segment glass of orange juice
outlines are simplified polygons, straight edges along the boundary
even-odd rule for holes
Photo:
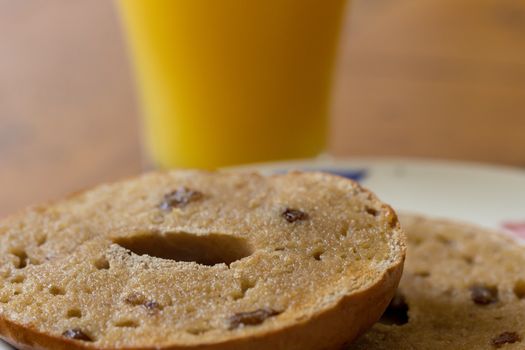
[[[178,167],[212,168],[242,163],[316,156],[325,151],[333,70],[340,28],[346,0],[119,0],[119,6],[131,48],[144,116],[145,143],[152,162],[161,168]]]

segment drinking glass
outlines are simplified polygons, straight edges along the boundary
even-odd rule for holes
[[[346,0],[119,0],[119,7],[133,58],[143,117],[144,141],[148,156],[154,165],[161,168],[212,168],[250,162],[312,157],[321,154],[326,148],[333,71],[339,34]]]

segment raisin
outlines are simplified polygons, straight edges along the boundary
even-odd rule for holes
[[[129,304],[133,306],[142,306],[151,313],[153,313],[157,311],[162,309],[162,307],[159,303],[154,300],[149,300],[142,294],[135,292],[128,294],[128,296],[123,300],[128,304]]]
[[[175,207],[182,208],[191,202],[199,200],[203,197],[202,193],[198,191],[190,189],[186,187],[180,187],[178,189],[166,194],[163,199],[159,206],[162,210],[166,211],[170,211]]]
[[[266,308],[262,308],[264,309],[259,309],[254,311],[237,313],[229,318],[229,322],[230,326],[229,329],[233,329],[238,328],[241,326],[254,325],[258,325],[262,323],[267,319],[274,316],[279,315],[281,312],[276,311],[272,309]]]
[[[150,312],[154,312],[162,309],[161,305],[157,302],[152,300],[148,300],[142,305]]]
[[[379,212],[374,208],[366,206],[365,210],[367,213],[368,214],[372,216],[378,216]]]
[[[296,221],[300,221],[308,219],[308,214],[300,210],[288,208],[282,213],[282,216],[290,223],[292,223]]]
[[[521,337],[515,332],[503,332],[497,336],[492,339],[491,343],[494,347],[499,348],[508,343],[515,343],[521,341]]]
[[[391,228],[396,228],[398,226],[399,220],[397,215],[392,209],[391,214],[392,214],[389,221],[389,224]]]
[[[70,339],[86,341],[90,342],[93,341],[90,337],[81,330],[77,328],[73,328],[75,329],[69,329],[62,333],[62,337],[63,336]]]
[[[16,256],[18,258],[18,262],[15,265],[16,268],[21,269],[25,268],[30,262],[30,260],[26,252],[22,249],[15,249],[10,252],[11,254]]]
[[[474,285],[470,287],[471,294],[471,298],[474,303],[480,305],[487,305],[498,302],[498,290],[495,286],[478,285]]]
[[[393,324],[398,325],[406,324],[409,321],[408,314],[409,307],[403,294],[397,292],[382,316],[379,322],[384,324],[393,325]]]

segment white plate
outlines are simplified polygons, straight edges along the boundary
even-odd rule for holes
[[[287,162],[244,166],[239,169],[254,169],[266,173],[280,172],[292,169],[329,171],[356,179],[398,210],[415,212],[436,217],[443,217],[472,222],[482,226],[503,230],[525,239],[525,170],[515,168],[456,162],[404,159],[352,159],[350,160],[324,160]],[[13,349],[0,342],[0,350]]]

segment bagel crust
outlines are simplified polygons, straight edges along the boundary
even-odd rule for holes
[[[269,176],[254,173],[171,171],[152,173],[114,184],[105,184],[54,203],[29,208],[0,222],[0,337],[21,349],[163,349],[180,350],[337,349],[355,339],[377,321],[391,300],[401,276],[405,252],[405,239],[394,211],[353,181],[327,174],[294,172]]]

